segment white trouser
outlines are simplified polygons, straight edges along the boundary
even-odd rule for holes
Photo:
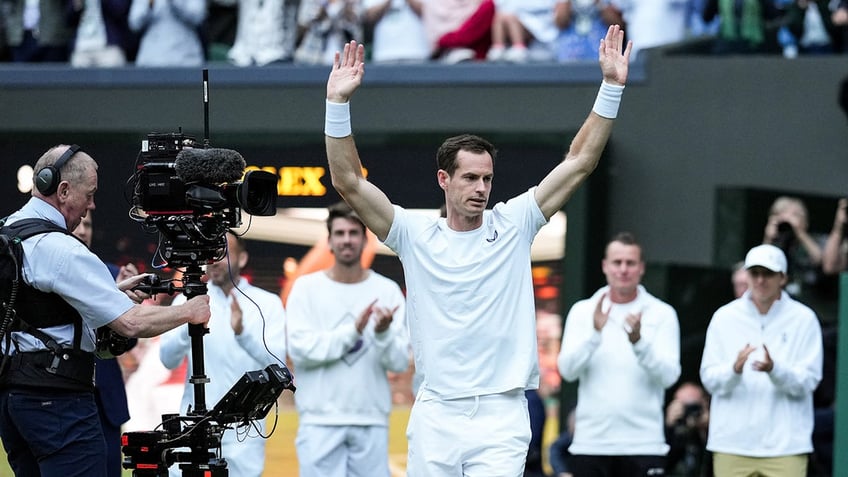
[[[408,448],[407,476],[413,477],[519,477],[523,475],[526,458],[531,435],[527,403],[523,390],[514,390],[506,393],[486,395],[450,400],[443,400],[425,390],[420,390],[412,409],[407,430]]]
[[[300,424],[295,442],[297,453],[300,477],[389,477],[388,456],[388,428],[384,426],[333,426]]]

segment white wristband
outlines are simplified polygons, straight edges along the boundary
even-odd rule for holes
[[[351,127],[349,102],[341,103],[335,103],[328,100],[326,102],[325,127],[325,134],[330,137],[338,138],[342,138],[352,135],[352,129]]]
[[[593,111],[600,116],[609,119],[616,119],[624,87],[623,85],[613,85],[606,82],[602,81],[596,100],[593,107]]]

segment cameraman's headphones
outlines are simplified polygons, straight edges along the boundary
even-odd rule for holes
[[[46,166],[39,170],[35,177],[35,185],[39,192],[45,196],[49,196],[55,193],[61,181],[61,177],[60,170],[73,155],[80,150],[80,146],[73,144],[64,152],[54,164]]]

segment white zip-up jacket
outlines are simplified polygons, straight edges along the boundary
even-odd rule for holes
[[[600,332],[594,329],[593,314],[599,299],[610,290],[608,286],[597,291],[591,298],[577,302],[570,310],[566,320],[561,349],[557,362],[561,375],[568,381],[579,380],[574,439],[569,449],[572,454],[611,456],[622,455],[666,455],[668,448],[664,433],[663,405],[665,390],[676,382],[681,372],[679,325],[676,311],[668,304],[651,295],[640,284],[635,301],[623,304],[610,303],[607,297],[603,308],[609,312],[608,321]],[[632,345],[623,326],[626,315],[641,312],[641,339]]]
[[[702,383],[711,394],[710,421],[707,449],[711,451],[753,457],[772,457],[802,454],[812,452],[813,406],[813,393],[821,379],[823,358],[821,328],[815,313],[808,307],[793,299],[785,291],[764,316],[759,313],[748,292],[716,311],[708,327],[700,372]],[[762,357],[762,344],[767,347],[774,364],[773,370],[769,373],[752,370],[751,364]],[[748,359],[741,374],[734,373],[733,367],[739,353],[748,344],[758,348]]]

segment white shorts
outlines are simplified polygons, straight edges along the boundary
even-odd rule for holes
[[[384,426],[333,426],[300,424],[295,442],[299,467],[300,477],[389,477],[388,456],[388,428]]]
[[[531,435],[527,402],[523,390],[516,390],[504,393],[449,400],[442,400],[431,393],[421,390],[412,409],[407,430],[408,447],[407,477],[519,477],[523,475],[526,458]]]

